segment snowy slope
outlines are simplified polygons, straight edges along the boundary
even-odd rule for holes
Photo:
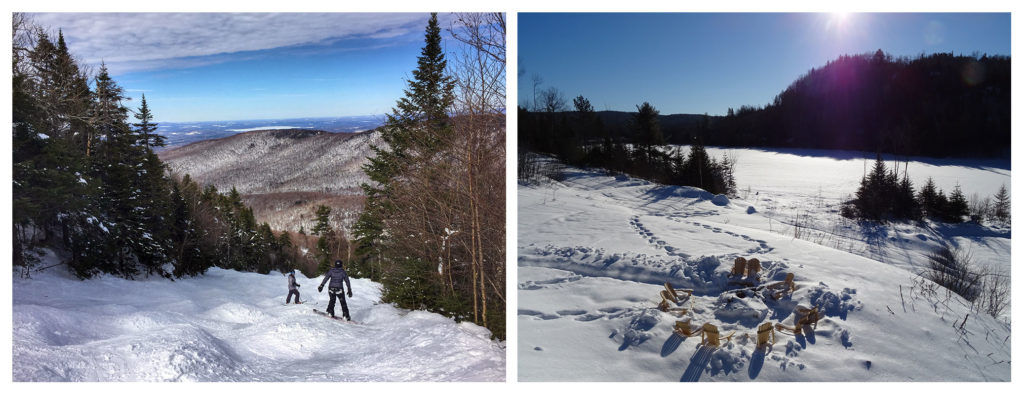
[[[491,341],[489,331],[473,324],[455,322],[438,314],[401,310],[380,302],[379,286],[365,279],[352,279],[354,296],[348,302],[355,325],[314,315],[312,308],[326,309],[327,294],[315,292],[321,279],[308,279],[297,273],[303,299],[309,301],[304,305],[285,304],[286,278],[278,273],[264,275],[212,268],[205,276],[170,281],[159,279],[131,281],[106,276],[81,282],[51,269],[25,280],[15,275],[13,290],[13,381],[503,381],[505,377],[505,345]]]
[[[975,243],[988,245],[997,266],[1009,266],[1009,230],[975,234],[968,230],[889,226],[872,230],[887,236],[865,238],[863,230],[816,209],[816,197],[799,193],[817,189],[814,176],[748,197],[748,201],[713,202],[711,194],[692,188],[666,187],[631,178],[569,168],[564,182],[519,187],[518,234],[518,372],[521,381],[1008,381],[1010,377],[1009,316],[999,319],[971,312],[966,302],[918,276],[922,255],[949,233],[959,232]],[[758,258],[763,266],[761,284],[783,280],[787,272],[794,273],[798,290],[779,300],[747,292],[740,298],[727,275],[735,257]],[[819,306],[826,317],[804,336],[777,334],[778,341],[767,352],[756,350],[753,340],[758,324],[769,322],[793,325],[795,307]],[[764,212],[767,199],[786,202],[819,222],[836,221],[828,226],[819,226],[842,243],[806,236],[794,237],[793,225],[779,222],[783,210],[777,209],[772,224]],[[684,338],[671,332],[677,319],[689,319],[696,326],[711,322],[733,339],[716,349],[699,345],[701,338]],[[682,318],[656,309],[665,280],[678,287],[696,290],[686,307],[692,309]],[[736,177],[743,189],[743,159],[759,155],[751,149],[743,152]],[[770,173],[756,181],[773,186]],[[838,201],[839,186],[828,189]]]

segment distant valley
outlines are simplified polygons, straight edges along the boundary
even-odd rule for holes
[[[296,232],[303,226],[307,231],[312,225],[313,213],[318,205],[323,204],[333,208],[331,218],[333,227],[348,229],[357,217],[363,200],[360,184],[368,181],[361,168],[371,154],[370,144],[380,144],[377,132],[333,133],[322,130],[294,129],[271,129],[236,133],[226,137],[204,140],[162,151],[159,155],[172,172],[181,175],[188,174],[202,185],[214,185],[220,191],[228,191],[233,187],[237,189],[246,203],[251,206],[258,221],[268,223],[275,230]]]

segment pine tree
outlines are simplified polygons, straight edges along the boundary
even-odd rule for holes
[[[152,122],[152,115],[147,104],[145,95],[143,94],[141,100],[141,104],[138,111],[134,116],[140,122],[132,124],[136,129],[142,144],[147,149],[151,149],[154,147],[162,147],[166,145],[165,140],[165,136],[155,133],[158,124]]]
[[[918,200],[926,216],[938,218],[941,214],[942,208],[940,202],[939,193],[933,180],[930,176],[918,194]]]
[[[136,214],[141,198],[138,192],[138,171],[136,167],[144,153],[135,144],[137,139],[127,123],[128,109],[121,104],[124,99],[122,88],[109,76],[105,65],[101,65],[100,73],[95,79],[95,87],[93,109],[91,120],[93,127],[102,139],[102,144],[98,145],[93,174],[102,180],[103,190],[95,204],[102,208],[103,216],[99,219],[109,231],[105,247],[107,258],[101,265],[101,270],[128,278],[132,278],[139,273],[139,268],[135,266],[136,261],[143,258],[143,252],[148,246],[147,240],[152,240],[152,236],[145,237],[145,221]]]
[[[332,233],[333,231],[329,223],[329,217],[331,212],[331,208],[323,205],[319,205],[316,210],[315,215],[315,223],[311,231],[311,235],[324,235]]]
[[[637,140],[642,148],[642,152],[645,162],[651,162],[653,146],[664,144],[664,140],[657,117],[659,113],[650,103],[645,102],[641,105],[637,105],[637,112],[634,116],[634,122],[637,134]]]
[[[969,214],[968,203],[958,183],[954,188],[950,195],[946,212],[946,221],[949,222],[958,223],[963,222],[963,217]]]
[[[1001,221],[1007,221],[1010,217],[1010,197],[1004,184],[1003,183],[994,198],[993,213],[995,217]]]
[[[430,218],[429,208],[407,205],[415,188],[407,184],[408,180],[420,178],[429,186],[446,183],[442,171],[434,171],[449,163],[439,156],[452,143],[453,129],[448,115],[454,104],[454,79],[445,73],[447,63],[441,45],[441,33],[436,14],[431,15],[426,28],[424,44],[411,80],[407,81],[407,87],[380,131],[380,136],[385,145],[371,147],[375,154],[362,168],[373,183],[362,185],[366,198],[363,211],[352,230],[359,247],[358,252],[370,259],[360,261],[360,265],[387,267],[390,275],[382,273],[380,279],[384,287],[383,298],[404,307],[418,308],[433,305],[432,296],[407,290],[424,289],[438,276],[436,270],[421,270],[425,259],[433,259],[424,256],[425,240],[437,240],[439,235],[429,234],[411,235],[407,232],[399,232],[394,226],[417,226]],[[443,227],[429,229],[437,233],[443,232]],[[364,270],[373,274],[378,271]]]

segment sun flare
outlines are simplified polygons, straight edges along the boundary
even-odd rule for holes
[[[825,23],[827,31],[841,34],[847,32],[850,28],[854,18],[854,14],[847,12],[832,12],[834,13],[825,14]]]

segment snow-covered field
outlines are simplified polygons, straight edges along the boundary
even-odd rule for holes
[[[736,171],[741,198],[715,204],[711,195],[698,189],[662,186],[623,176],[611,177],[599,172],[569,168],[564,181],[518,186],[518,373],[523,381],[1010,381],[1010,311],[998,318],[972,312],[967,301],[919,277],[925,254],[943,243],[954,243],[972,251],[976,259],[995,268],[1010,268],[1010,227],[965,224],[953,226],[931,223],[864,226],[837,216],[839,199],[854,192],[864,167],[862,158],[829,157],[825,151],[808,154],[735,149],[728,151],[739,160]],[[945,191],[958,181],[966,194],[992,195],[1004,181],[1009,189],[1009,170],[977,163],[924,162],[912,160],[909,173],[919,187],[930,174]],[[760,284],[782,281],[787,273],[794,273],[797,291],[778,300],[756,292],[737,293],[727,276],[735,257],[758,258],[763,268]],[[777,333],[777,342],[766,350],[757,350],[752,337],[763,322],[793,325],[796,306],[818,306],[825,317],[800,337]],[[700,346],[701,338],[672,334],[675,321],[688,319],[697,327],[711,322],[732,339],[719,348]],[[683,317],[656,309],[665,282],[696,290]],[[723,150],[709,149],[710,154],[720,157]]]
[[[505,345],[491,340],[489,331],[473,324],[456,322],[435,313],[402,310],[380,302],[379,285],[359,278],[352,281],[354,296],[348,302],[355,325],[329,319],[313,313],[312,308],[326,310],[327,294],[315,291],[321,279],[309,279],[297,273],[304,305],[283,304],[287,293],[286,278],[279,273],[264,275],[213,268],[204,276],[171,281],[160,279],[129,281],[109,276],[81,281],[52,269],[25,279],[16,274],[13,286],[13,381],[505,381]]]

